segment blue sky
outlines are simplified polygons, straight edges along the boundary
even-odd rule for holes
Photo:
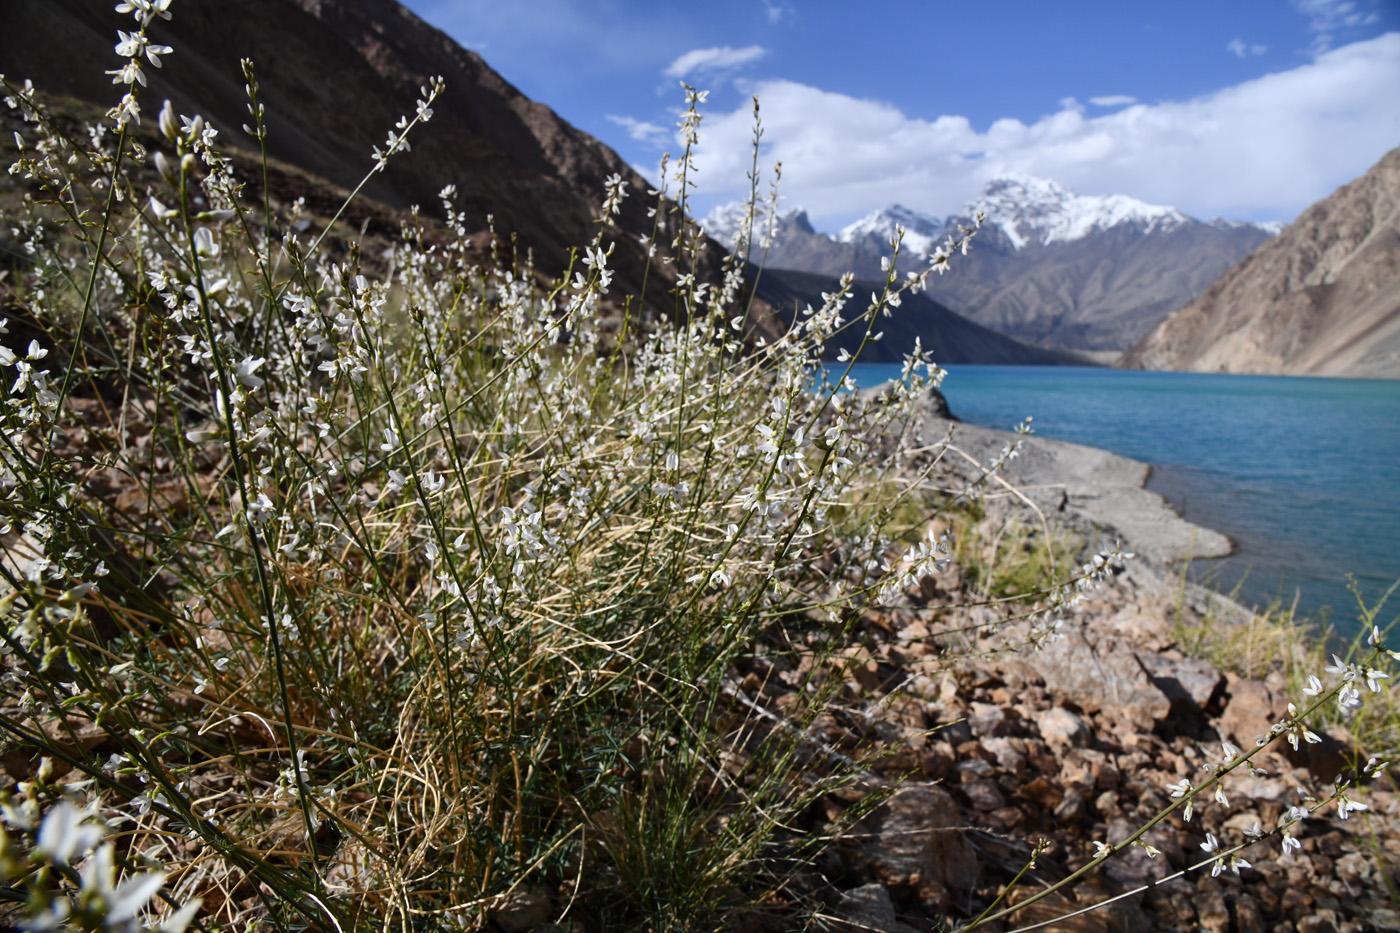
[[[683,101],[680,79],[710,91],[697,161],[702,177],[696,215],[747,190],[752,94],[760,97],[765,125],[763,163],[782,159],[785,206],[805,206],[819,229],[831,229],[895,201],[939,216],[954,211],[995,175],[1020,172],[1052,178],[1086,194],[1122,193],[1205,217],[1288,221],[1313,201],[1360,174],[1400,141],[1400,0],[1137,0],[1133,2],[994,2],[930,0],[719,0],[687,5],[628,0],[405,0],[415,12],[479,54],[518,88],[608,144],[653,181],[661,152],[677,150],[674,125]]]

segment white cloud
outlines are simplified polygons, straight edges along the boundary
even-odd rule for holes
[[[768,20],[772,24],[777,24],[786,19],[792,18],[795,14],[795,9],[792,4],[781,0],[763,0]]]
[[[767,54],[767,50],[757,45],[737,49],[727,46],[691,50],[676,58],[664,72],[668,76],[675,78],[683,78],[692,73],[713,73],[731,70],[760,59]]]
[[[654,145],[662,145],[670,138],[671,132],[668,128],[628,116],[622,116],[607,114],[605,118],[609,121],[626,129],[631,139]]]
[[[1074,101],[1030,124],[1006,117],[979,131],[965,117],[949,114],[931,120],[909,117],[888,103],[846,96],[784,79],[761,82],[751,88],[761,99],[765,130],[764,162],[782,161],[786,201],[807,205],[816,221],[829,227],[894,201],[939,215],[957,209],[991,178],[1011,171],[1052,178],[1088,194],[1123,193],[1208,218],[1217,215],[1243,219],[1290,219],[1305,206],[1362,173],[1400,138],[1400,31],[1328,51],[1309,64],[1232,86],[1191,100],[1136,105],[1091,117]],[[744,174],[750,163],[751,107],[743,106],[706,117],[696,161],[706,181],[697,210],[740,195],[748,187]]]
[[[1241,59],[1245,59],[1251,55],[1257,56],[1262,55],[1267,52],[1268,46],[1258,44],[1248,45],[1239,38],[1235,38],[1226,46],[1227,50],[1231,52]]]
[[[1379,22],[1377,13],[1361,11],[1353,0],[1293,0],[1293,6],[1309,19],[1309,28],[1314,34],[1312,49],[1314,53],[1321,53],[1330,49],[1336,33],[1340,30],[1351,29]]]
[[[1138,98],[1127,95],[1107,95],[1092,97],[1089,99],[1091,104],[1100,107],[1119,107],[1136,103]]]

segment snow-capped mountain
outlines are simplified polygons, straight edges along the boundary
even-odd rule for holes
[[[930,284],[931,296],[972,319],[1021,340],[1065,349],[1116,351],[1131,345],[1168,312],[1194,298],[1214,277],[1280,231],[1281,226],[1216,219],[1204,223],[1172,207],[1155,205],[1124,195],[1081,195],[1053,181],[1021,175],[996,178],[958,212],[943,220],[897,204],[877,210],[832,235],[816,232],[804,210],[787,211],[778,217],[766,261],[770,267],[836,275],[849,270],[861,278],[884,278],[880,266],[897,223],[905,228],[900,269],[916,269],[917,260],[982,211],[986,218],[967,257],[957,257],[950,272]],[[700,222],[713,239],[732,244],[743,206],[725,205]],[[754,260],[762,253],[755,235]]]
[[[900,249],[907,254],[911,251],[916,255],[925,256],[935,249],[945,233],[945,222],[933,217],[896,204],[872,213],[842,229],[835,237],[837,241],[845,243],[859,243],[873,237],[888,244],[895,233],[896,226],[902,226],[905,230]]]
[[[988,222],[1001,230],[1017,249],[1032,243],[1044,245],[1074,241],[1122,225],[1130,225],[1144,233],[1169,232],[1191,222],[1191,218],[1174,208],[1149,204],[1125,195],[1083,196],[1053,181],[1021,175],[998,178],[987,184],[981,195],[964,209],[963,216],[972,216],[978,211],[985,212]]]

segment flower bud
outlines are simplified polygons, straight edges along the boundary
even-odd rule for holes
[[[173,186],[178,186],[178,180],[169,161],[162,152],[157,151],[154,157],[155,166],[165,180]]]
[[[158,123],[160,132],[173,142],[176,138],[178,133],[178,127],[171,101],[166,99],[159,115]]]

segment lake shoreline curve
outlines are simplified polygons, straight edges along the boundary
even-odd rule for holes
[[[928,445],[940,442],[952,429],[952,446],[986,465],[996,459],[1007,443],[1018,442],[1017,453],[1000,472],[1003,479],[1049,518],[1101,539],[1099,543],[1111,547],[1115,543],[1165,570],[1189,559],[1226,557],[1236,550],[1229,536],[1189,521],[1176,512],[1164,497],[1145,488],[1152,471],[1151,465],[1101,449],[1064,441],[979,426],[956,419],[939,393],[929,393],[920,403],[919,444]]]

